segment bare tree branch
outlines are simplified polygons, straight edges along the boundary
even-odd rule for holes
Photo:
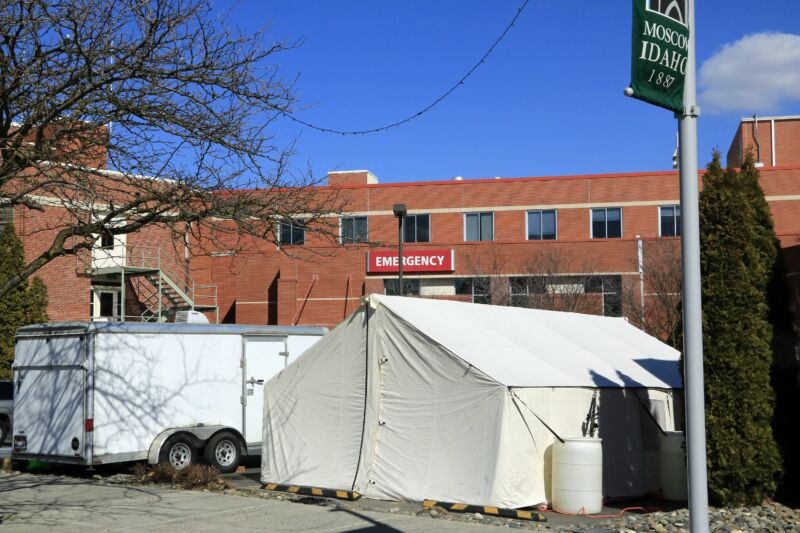
[[[180,244],[188,232],[200,250],[223,239],[227,249],[245,246],[257,238],[279,244],[275,229],[279,220],[302,221],[308,231],[333,241],[336,232],[334,215],[346,207],[334,189],[311,187],[319,184],[309,172],[293,173],[287,169],[293,146],[279,147],[270,131],[273,122],[294,104],[291,85],[283,82],[273,59],[297,43],[267,43],[263,33],[248,36],[228,28],[204,0],[17,0],[5,0],[0,11],[0,191],[3,203],[31,209],[59,208],[65,211],[52,244],[0,289],[0,296],[55,258],[88,249],[106,228],[119,235],[132,232],[153,224],[172,231]]]

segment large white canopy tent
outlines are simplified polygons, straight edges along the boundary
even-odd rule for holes
[[[549,501],[550,453],[555,438],[584,436],[588,414],[595,405],[603,444],[604,492],[606,496],[635,496],[657,488],[657,450],[660,431],[674,430],[680,406],[672,391],[682,387],[677,365],[680,353],[619,318],[415,298],[370,295],[355,313],[266,384],[262,482],[352,490],[374,498],[418,501],[424,499],[516,508]]]

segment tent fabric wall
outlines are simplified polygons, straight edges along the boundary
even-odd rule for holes
[[[503,497],[502,488],[492,477],[498,456],[498,446],[503,434],[503,411],[507,389],[407,325],[386,308],[379,308],[369,322],[381,333],[371,354],[380,361],[380,386],[375,392],[379,397],[379,421],[376,434],[371,443],[375,453],[368,468],[368,480],[355,488],[366,496],[387,499],[449,499],[456,501],[494,502]]]
[[[273,482],[349,489],[354,481],[364,425],[365,353],[364,331],[366,326],[363,313],[356,313],[323,338],[324,345],[315,344],[265,385],[265,414],[262,450],[262,478]]]
[[[541,502],[550,501],[550,490],[552,447],[556,438],[535,415],[539,417],[560,437],[583,437],[583,423],[586,419],[593,397],[597,394],[598,436],[602,439],[603,457],[603,493],[609,497],[624,497],[639,496],[658,489],[658,449],[662,431],[676,430],[672,392],[665,390],[650,389],[534,388],[514,389],[514,393],[524,405],[520,405],[519,414],[524,423],[515,425],[507,442],[513,450],[503,453],[503,457],[528,457],[529,472],[516,472],[517,477],[528,476],[534,488],[529,493]],[[654,414],[652,419],[644,409],[649,409]],[[513,472],[514,464],[509,464],[507,468]]]
[[[369,497],[402,500],[431,499],[516,508],[549,501],[550,465],[554,432],[563,437],[581,436],[593,395],[597,394],[604,454],[604,489],[607,496],[640,495],[654,487],[653,446],[657,446],[659,430],[645,410],[649,409],[666,431],[676,427],[671,391],[675,383],[678,353],[620,319],[489,306],[373,295],[350,317],[265,386],[265,420],[262,481],[355,490]]]

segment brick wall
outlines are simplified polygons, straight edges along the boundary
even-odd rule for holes
[[[405,203],[410,213],[430,213],[431,243],[406,243],[406,249],[453,248],[456,257],[455,272],[438,275],[445,278],[480,276],[490,273],[503,277],[526,275],[537,261],[556,256],[562,272],[621,275],[628,290],[638,295],[636,238],[657,239],[659,234],[659,206],[676,204],[680,195],[677,172],[634,173],[601,175],[375,184],[367,171],[331,174],[330,181],[335,187],[320,187],[321,194],[337,190],[348,203],[348,213],[368,217],[369,237],[375,247],[396,248],[397,220],[392,213],[393,203]],[[308,234],[304,245],[278,248],[273,244],[255,240],[233,241],[234,234],[220,234],[215,242],[193,243],[188,254],[179,231],[175,236],[166,228],[152,226],[125,237],[131,249],[153,249],[177,270],[189,266],[194,283],[217,285],[220,321],[251,324],[318,324],[333,327],[355,309],[363,295],[384,290],[384,280],[395,277],[366,274],[366,257],[370,244],[336,245],[323,238]],[[795,166],[766,167],[761,170],[763,187],[772,208],[776,229],[790,259],[789,272],[795,279],[800,271],[800,170],[800,158]],[[55,320],[88,319],[91,280],[74,256],[55,260],[38,273],[50,287],[50,317]],[[15,216],[28,261],[42,252],[71,216],[63,209],[48,207],[41,212],[18,209]],[[527,209],[556,209],[558,220],[558,241],[526,241],[525,225]],[[590,212],[591,207],[621,207],[624,237],[617,239],[591,239]],[[484,210],[494,212],[494,242],[464,242],[464,213]],[[800,120],[776,122],[776,150],[780,166],[800,151]],[[126,292],[128,309],[137,309],[135,283]],[[746,147],[752,140],[746,122],[737,133]],[[762,122],[762,147],[769,143],[769,122]]]
[[[760,147],[761,161],[765,168],[775,166],[780,167],[800,164],[800,117],[775,119],[767,118],[759,119],[757,128],[753,119],[743,119],[729,150],[727,161],[729,166],[738,167],[742,164],[745,154],[750,150],[756,157]],[[775,136],[774,153],[772,139],[773,123]]]

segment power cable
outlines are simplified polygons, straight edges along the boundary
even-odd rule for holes
[[[482,56],[478,62],[473,65],[465,75],[461,77],[458,81],[426,107],[415,113],[403,119],[393,123],[375,128],[360,130],[341,130],[319,126],[301,119],[288,112],[282,112],[282,115],[296,123],[300,124],[306,127],[323,133],[327,133],[345,135],[363,135],[382,132],[395,128],[410,122],[428,112],[444,100],[468,79],[486,60],[500,43],[506,36],[519,18],[529,2],[529,0],[524,0],[521,5],[517,9],[516,13],[510,22],[499,36]]]

